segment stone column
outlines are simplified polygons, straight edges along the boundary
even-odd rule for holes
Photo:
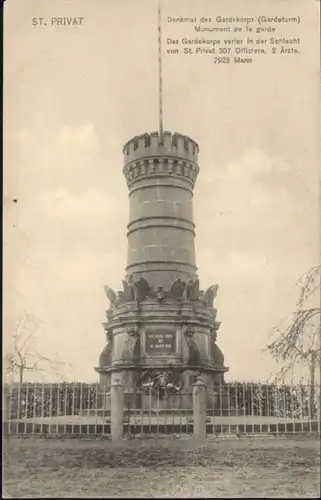
[[[9,412],[10,402],[10,394],[4,387],[3,398],[3,403],[2,418],[4,422],[8,421],[10,418]]]
[[[124,395],[123,393],[124,389],[123,385],[119,382],[114,382],[111,386],[111,437],[112,441],[116,441],[123,438],[123,425],[124,403]]]
[[[182,375],[183,389],[183,397],[182,395],[183,404],[185,409],[192,410],[192,400],[193,396],[192,383],[192,377],[195,376],[195,372],[194,372],[190,370],[185,370]]]
[[[111,389],[110,380],[111,376],[102,372],[100,375],[99,395],[98,404],[98,408],[104,410],[110,410],[110,393]]]
[[[193,386],[193,423],[194,439],[201,441],[206,439],[206,405],[207,393],[206,386],[201,377],[198,377],[197,382]]]

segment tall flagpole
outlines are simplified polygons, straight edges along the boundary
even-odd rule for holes
[[[163,94],[162,96],[163,91],[162,86],[162,41],[161,18],[161,0],[158,0],[158,58],[159,80],[159,133],[160,143],[163,144]]]

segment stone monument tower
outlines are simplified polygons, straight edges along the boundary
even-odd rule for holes
[[[208,385],[222,382],[224,374],[228,369],[224,365],[224,357],[216,343],[217,333],[220,323],[216,321],[217,309],[213,306],[219,285],[213,285],[201,292],[197,272],[194,246],[195,226],[193,219],[193,189],[199,172],[198,159],[199,148],[196,142],[185,135],[163,131],[161,32],[161,14],[159,6],[158,40],[159,58],[159,132],[146,133],[133,138],[124,145],[124,174],[129,190],[130,216],[127,228],[128,248],[127,265],[121,291],[115,292],[106,285],[105,290],[110,303],[104,326],[108,343],[100,356],[98,370],[102,386],[108,386],[113,381],[121,381],[128,392],[139,388],[149,380],[155,378],[170,381],[172,387],[189,389],[199,374]]]
[[[110,303],[104,328],[107,336],[107,344],[101,355],[98,370],[102,384],[109,384],[112,377],[122,381],[129,391],[144,381],[144,375],[171,373],[179,386],[189,387],[199,373],[210,386],[215,382],[222,382],[225,370],[223,355],[216,343],[217,330],[220,324],[216,320],[217,311],[214,306],[218,285],[210,286],[205,292],[200,290],[194,249],[195,225],[193,219],[193,188],[199,171],[198,160],[198,145],[189,137],[176,133],[164,132],[161,140],[158,132],[136,136],[124,145],[124,173],[129,190],[130,218],[127,228],[128,248],[127,266],[122,290],[117,293],[106,286],[105,290]]]

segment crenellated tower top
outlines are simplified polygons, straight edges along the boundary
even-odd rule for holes
[[[199,171],[198,162],[198,158],[199,148],[197,143],[186,135],[164,131],[162,142],[158,132],[146,133],[134,137],[125,144],[123,149],[124,157],[124,173],[129,187],[137,180],[148,176],[164,176],[179,177],[186,180],[193,187]]]
[[[126,142],[123,148],[124,157],[125,161],[125,165],[136,159],[144,157],[169,155],[175,157],[189,160],[197,164],[198,159],[199,147],[197,143],[187,136],[179,133],[173,133],[169,131],[163,131],[163,144],[160,140],[159,132],[155,131],[156,132],[147,133],[136,136]]]

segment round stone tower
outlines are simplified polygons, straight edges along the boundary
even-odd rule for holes
[[[199,146],[189,137],[176,133],[164,132],[161,141],[158,132],[136,136],[124,145],[124,173],[129,190],[130,210],[129,222],[127,227],[128,251],[126,272],[122,290],[116,293],[106,285],[105,290],[110,303],[104,328],[107,336],[107,344],[101,355],[98,370],[101,383],[109,385],[111,378],[122,382],[127,390],[137,389],[149,376],[167,373],[174,379],[177,386],[188,390],[196,377],[200,374],[209,385],[223,381],[223,374],[228,370],[224,365],[224,357],[216,343],[217,331],[220,325],[216,320],[217,310],[213,307],[218,285],[210,286],[205,292],[200,290],[196,264],[194,243],[195,229],[193,218],[193,188],[199,171],[198,160]]]
[[[169,288],[175,279],[179,277],[184,280],[189,277],[196,278],[197,269],[195,262],[193,208],[193,188],[199,169],[197,162],[198,158],[198,145],[188,137],[168,132],[163,134],[163,144],[159,144],[159,137],[157,132],[150,134],[146,134],[135,138],[126,143],[124,150],[125,161],[124,172],[129,189],[130,209],[130,220],[128,226],[128,258],[126,272],[134,277],[144,277],[152,287],[158,287]]]

